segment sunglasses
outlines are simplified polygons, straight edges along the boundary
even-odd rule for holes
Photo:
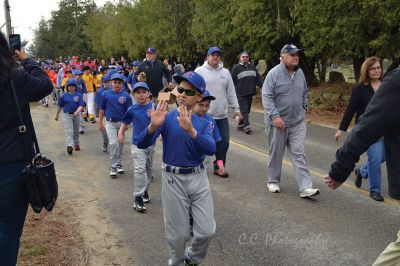
[[[177,89],[178,93],[182,94],[182,93],[186,92],[184,93],[188,96],[194,96],[199,95],[201,94],[197,92],[192,90],[186,89],[182,87],[178,87]]]

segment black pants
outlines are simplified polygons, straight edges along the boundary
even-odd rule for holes
[[[239,124],[239,127],[246,127],[250,125],[249,120],[249,116],[251,108],[252,103],[253,95],[248,95],[244,96],[237,96],[240,109],[240,111],[243,117],[243,122],[242,120]]]

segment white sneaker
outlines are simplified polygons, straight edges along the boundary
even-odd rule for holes
[[[123,170],[122,165],[117,165],[117,170],[118,174],[124,174],[124,168]]]
[[[267,183],[268,190],[273,193],[278,193],[280,192],[280,188],[278,184],[276,183]]]
[[[319,189],[308,188],[304,189],[300,194],[300,197],[303,198],[308,198],[319,195],[320,193]]]
[[[111,167],[110,172],[110,177],[112,178],[116,178],[117,174],[117,169],[115,167]]]

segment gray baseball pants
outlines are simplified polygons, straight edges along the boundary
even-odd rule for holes
[[[283,131],[276,128],[275,126],[271,125],[267,129],[267,134],[269,145],[269,149],[270,159],[267,168],[267,177],[268,183],[280,183],[283,157],[286,146],[293,165],[295,174],[300,192],[307,188],[312,188],[312,179],[309,172],[307,160],[304,148],[304,144],[306,136],[306,123],[305,121],[293,127],[288,127]]]
[[[121,123],[122,122],[114,122],[106,121],[105,127],[109,140],[110,159],[110,163],[111,167],[115,168],[116,167],[122,163],[122,158],[123,144],[119,144],[118,141],[118,133]]]
[[[79,115],[77,116],[72,115],[74,114],[64,113],[63,116],[64,126],[65,130],[66,146],[70,146],[72,147],[79,144]]]
[[[164,170],[162,172],[162,198],[166,240],[167,240],[170,250],[170,254],[169,265],[176,266],[183,266],[185,257],[196,263],[202,263],[206,257],[210,240],[215,232],[216,226],[214,216],[214,212],[213,201],[206,171],[206,169],[199,169],[195,173],[187,174],[177,174],[169,173]],[[193,238],[189,247],[185,248],[190,236],[189,227],[189,208],[191,208],[193,219]]]
[[[145,149],[139,149],[136,145],[132,144],[131,153],[134,165],[134,190],[133,195],[134,197],[138,196],[142,196],[145,191],[147,191],[151,182],[152,173],[152,169],[154,150],[154,146],[149,147]]]

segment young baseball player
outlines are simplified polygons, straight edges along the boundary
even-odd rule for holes
[[[98,91],[97,92],[95,98],[95,112],[97,117],[98,117],[102,99],[105,92],[106,93],[110,88],[110,77],[107,73],[101,77],[101,79],[102,85]],[[102,150],[103,148],[103,152],[107,152],[108,148],[109,139],[106,131],[101,131],[103,143]],[[103,119],[103,123],[105,123],[104,117]]]
[[[122,165],[122,158],[123,144],[119,144],[117,140],[118,138],[118,132],[121,125],[121,121],[124,115],[132,104],[131,96],[126,91],[122,91],[124,84],[125,77],[117,72],[111,76],[112,89],[103,94],[102,100],[99,113],[99,129],[104,132],[105,129],[109,138],[110,160],[110,174],[111,178],[116,178],[117,174],[123,174],[124,172]],[[104,129],[103,120],[105,116],[105,127]]]
[[[66,87],[66,83],[69,79],[74,78],[74,76],[72,72],[72,70],[67,70],[66,73],[66,77],[64,77],[61,84],[61,89],[62,87],[63,92],[67,92]]]
[[[58,102],[58,107],[56,115],[54,120],[58,121],[61,110],[63,110],[64,114],[63,118],[64,120],[64,124],[66,140],[67,151],[70,156],[73,152],[73,145],[76,150],[80,150],[79,141],[79,115],[83,107],[83,98],[81,94],[76,91],[77,87],[77,82],[73,79],[69,79],[66,83],[67,93],[63,94]]]
[[[193,264],[200,263],[205,259],[210,241],[215,232],[215,226],[213,201],[206,171],[203,162],[205,155],[214,155],[216,148],[212,134],[212,129],[209,123],[204,119],[192,114],[196,103],[201,100],[206,86],[204,79],[196,72],[188,72],[176,80],[180,83],[178,89],[179,94],[178,98],[179,108],[167,113],[167,102],[160,101],[157,109],[152,112],[150,125],[139,135],[138,148],[146,148],[151,146],[159,135],[163,134],[163,160],[162,183],[162,197],[166,239],[170,248],[170,256],[168,264],[173,265]],[[191,208],[194,219],[193,231],[194,235],[190,246],[185,249],[186,243],[189,239],[189,208]]]
[[[94,101],[96,89],[96,82],[94,77],[92,73],[91,72],[90,66],[85,65],[83,68],[83,72],[82,79],[84,80],[87,91],[87,109],[89,116],[89,120],[91,123],[95,123],[94,106]]]
[[[75,79],[77,82],[77,92],[82,94],[84,103],[84,105],[82,109],[82,111],[79,115],[79,132],[80,134],[84,134],[84,118],[86,118],[86,116],[84,117],[85,110],[86,104],[86,98],[87,90],[84,82],[82,78],[82,76],[83,72],[79,69],[78,69],[74,71],[74,75]]]
[[[130,123],[133,123],[133,129],[131,153],[134,164],[134,190],[133,194],[134,198],[133,208],[140,213],[146,212],[146,207],[143,205],[150,202],[148,191],[152,176],[152,166],[154,151],[154,144],[145,149],[140,149],[137,147],[138,135],[144,130],[145,130],[150,123],[150,117],[152,109],[152,104],[149,100],[150,94],[150,90],[148,86],[145,82],[138,82],[133,86],[132,91],[137,103],[130,107],[127,112],[123,117],[121,126],[119,130],[118,138],[118,142],[122,144],[124,141],[124,133]]]

